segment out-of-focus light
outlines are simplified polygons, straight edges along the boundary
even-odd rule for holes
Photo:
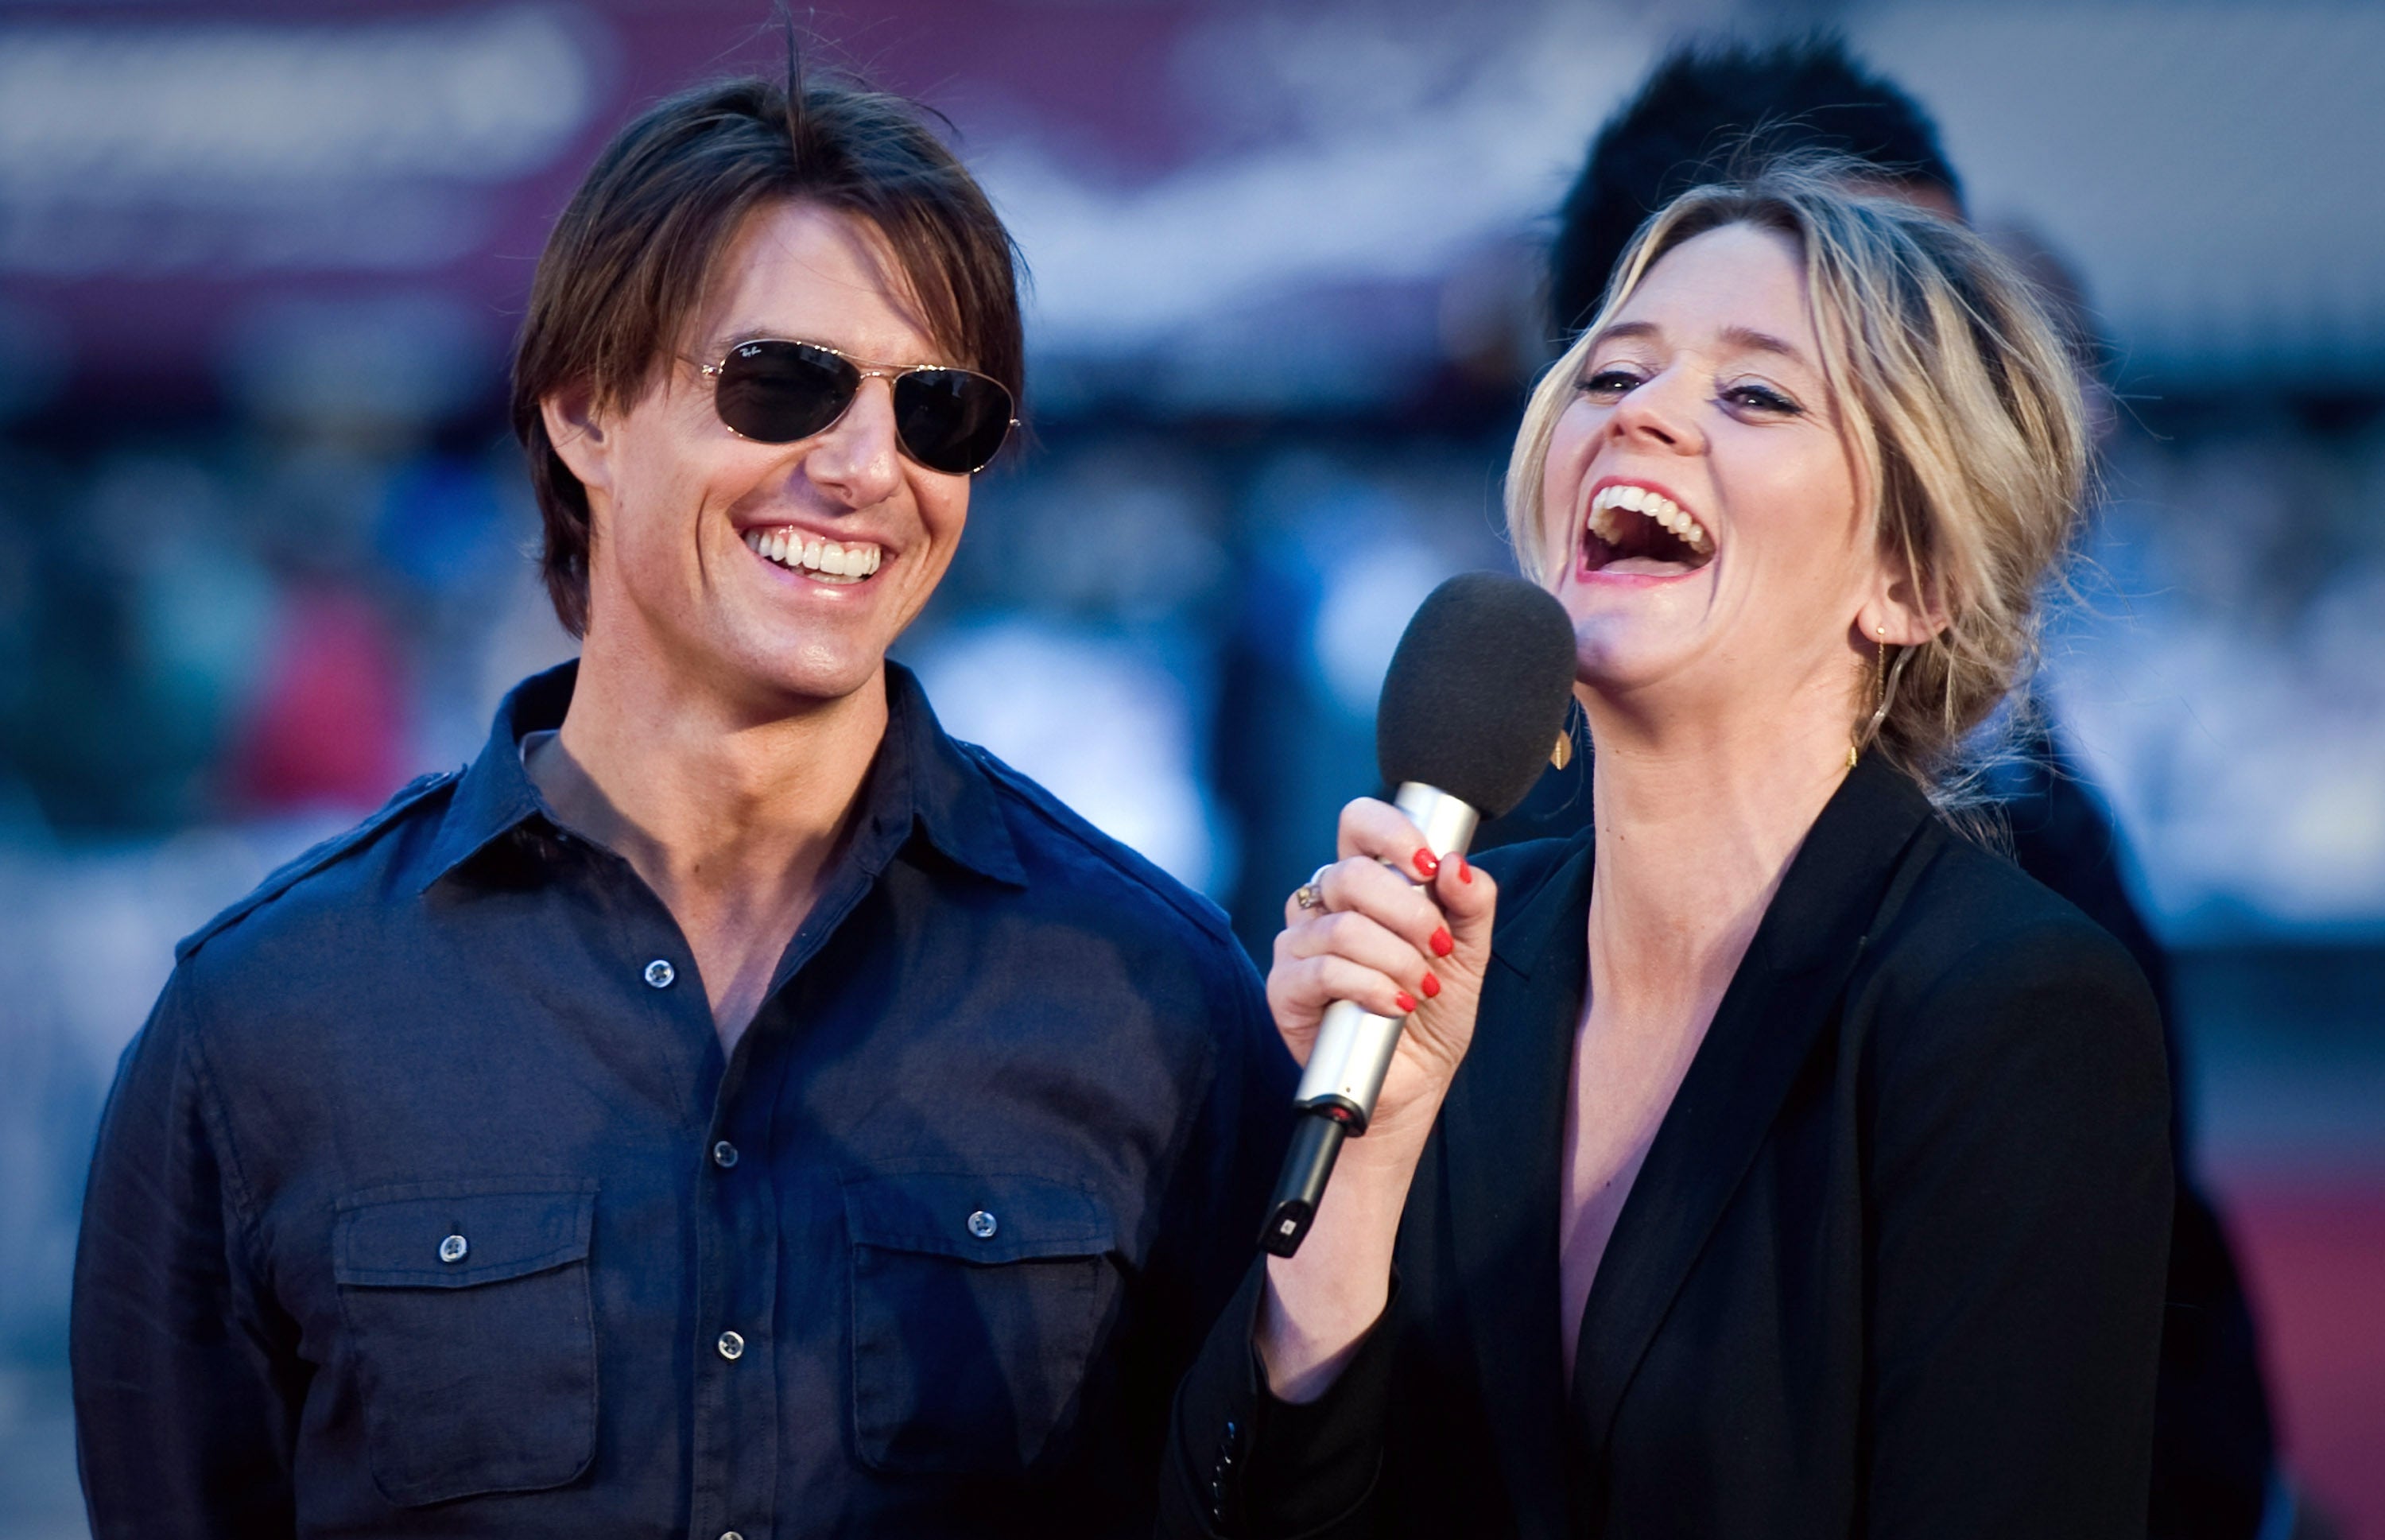
[[[587,122],[599,98],[593,24],[568,10],[518,6],[432,19],[342,24],[39,22],[0,25],[0,269],[60,276],[197,269],[404,269],[448,260],[472,246],[487,227],[483,190],[548,166]]]
[[[224,365],[233,396],[262,419],[288,422],[421,421],[456,410],[490,389],[498,367],[487,354],[485,330],[466,305],[443,294],[426,292],[331,300],[296,297],[268,300],[235,322]]]
[[[1230,887],[1235,868],[1232,845],[1194,765],[1192,707],[1182,683],[1163,667],[1115,637],[1086,635],[1020,617],[940,636],[918,659],[918,671],[942,722],[955,736],[981,745],[1045,787],[1090,822],[1192,887],[1216,896]]]
[[[583,123],[593,96],[590,60],[563,15],[527,6],[433,21],[291,27],[251,24],[82,25],[31,24],[0,28],[0,194],[65,196],[86,202],[189,198],[232,188],[422,177],[498,182],[543,167]]]
[[[1284,132],[1248,153],[1204,158],[1152,183],[1119,190],[1086,181],[1067,160],[1066,148],[1022,138],[978,158],[975,165],[1037,276],[1032,332],[1048,347],[1101,357],[1168,344],[1241,308],[1327,285],[1438,284],[1452,265],[1482,244],[1530,225],[1555,203],[1600,115],[1627,90],[1664,34],[1638,7],[1576,4],[1514,8],[1491,26],[1464,6],[1389,34],[1380,6],[1221,7],[1192,51],[1185,92],[1286,119]]]
[[[1354,716],[1371,717],[1390,662],[1407,623],[1429,594],[1448,573],[1444,560],[1422,544],[1397,538],[1370,544],[1330,570],[1316,620],[1314,645],[1318,670],[1337,701]]]

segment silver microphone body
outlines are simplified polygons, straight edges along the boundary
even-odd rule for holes
[[[1330,1006],[1323,1016],[1294,1098],[1297,1110],[1328,1112],[1355,1134],[1365,1132],[1402,1033],[1405,1019],[1378,1016],[1349,1001],[1338,1001]],[[1480,820],[1475,808],[1434,787],[1412,782],[1398,786],[1393,802],[1419,829],[1427,847],[1438,859],[1464,854]]]

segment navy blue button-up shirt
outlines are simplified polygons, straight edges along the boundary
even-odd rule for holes
[[[620,857],[559,825],[522,770],[520,737],[559,724],[574,679],[568,665],[518,688],[468,770],[416,783],[364,826],[296,861],[194,936],[119,1072],[93,1168],[76,1275],[72,1344],[81,1455],[97,1534],[722,1536],[1115,1534],[1147,1528],[1172,1386],[1248,1262],[1294,1078],[1252,970],[1218,913],[982,752],[946,738],[909,674],[889,668],[890,721],[849,840],[734,1053],[724,1058],[693,956],[668,911]]]

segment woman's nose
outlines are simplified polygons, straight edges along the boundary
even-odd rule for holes
[[[900,481],[899,448],[889,381],[873,377],[862,380],[855,397],[844,413],[815,440],[803,463],[805,476],[854,509],[871,506],[892,495]]]
[[[1679,451],[1692,452],[1703,445],[1693,422],[1695,385],[1686,371],[1673,368],[1642,383],[1621,397],[1611,423],[1617,436],[1657,444]]]

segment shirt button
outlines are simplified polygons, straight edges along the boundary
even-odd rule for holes
[[[675,980],[675,968],[667,959],[657,958],[648,962],[643,970],[644,981],[653,988],[661,989],[668,987]]]
[[[468,1253],[468,1241],[459,1233],[451,1233],[441,1242],[438,1250],[438,1256],[441,1261],[451,1264],[462,1261]]]
[[[732,1168],[738,1163],[740,1154],[735,1146],[727,1140],[722,1140],[716,1143],[712,1149],[712,1158],[716,1165],[723,1169]]]
[[[998,1227],[998,1222],[993,1215],[982,1208],[970,1214],[966,1221],[968,1232],[975,1237],[980,1240],[988,1239],[994,1235]]]
[[[731,1530],[722,1534],[718,1540],[743,1540],[741,1533]]]
[[[745,1343],[741,1334],[733,1331],[721,1333],[717,1342],[717,1349],[724,1358],[733,1361],[741,1358],[745,1349]]]

